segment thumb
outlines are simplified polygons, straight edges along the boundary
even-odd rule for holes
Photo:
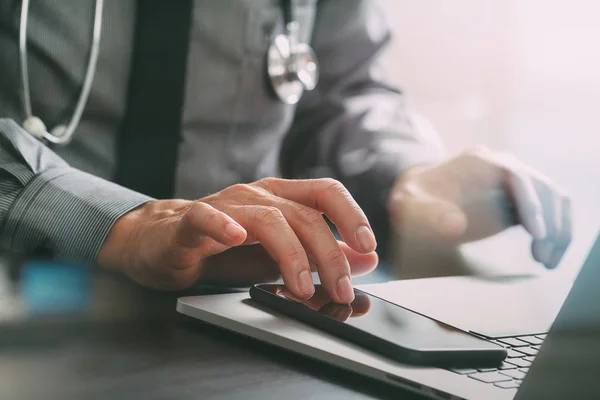
[[[206,203],[199,201],[193,204],[183,215],[178,224],[175,235],[175,241],[180,245],[187,248],[193,248],[201,246],[207,239],[211,239],[227,247],[240,245],[244,242],[247,236],[246,230],[228,215],[218,210]]]
[[[432,220],[432,224],[435,223],[437,230],[441,237],[449,239],[456,239],[464,235],[467,229],[468,221],[464,212],[455,204],[445,201],[438,201],[435,209],[431,210]]]
[[[453,202],[421,193],[421,196],[411,196],[411,198],[405,200],[401,206],[400,215],[400,222],[402,231],[416,238],[451,240],[458,239],[466,233],[468,223],[467,217],[462,209]]]

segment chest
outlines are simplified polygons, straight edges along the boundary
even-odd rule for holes
[[[193,10],[187,68],[184,124],[220,124],[277,122],[275,116],[283,117],[293,109],[281,104],[271,92],[266,71],[266,53],[273,36],[283,31],[281,0],[195,0]],[[68,119],[82,85],[90,54],[94,11],[94,0],[64,0],[60,2],[42,0],[31,2],[27,32],[30,88],[32,107],[51,126]],[[93,116],[105,122],[107,130],[115,129],[124,114],[134,41],[134,31],[136,19],[136,2],[132,0],[105,0],[98,64],[84,118]],[[3,92],[3,113],[20,120],[23,114],[20,109],[21,80],[18,65],[18,45],[20,1],[0,0],[0,74],[0,87]],[[310,41],[317,0],[297,0],[296,16],[300,21],[300,39]]]

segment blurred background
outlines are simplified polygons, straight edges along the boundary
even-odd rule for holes
[[[449,155],[455,155],[477,144],[514,153],[523,161],[551,178],[572,197],[574,206],[574,240],[557,272],[573,279],[581,266],[600,226],[600,49],[597,42],[600,37],[600,2],[596,0],[452,0],[377,0],[393,31],[394,38],[384,60],[392,78],[406,93],[412,103],[434,126],[443,140]],[[515,228],[493,238],[464,246],[465,253],[481,261],[481,272],[545,274],[546,270],[531,259],[528,235],[520,228]],[[73,291],[59,298],[59,305],[84,295],[76,290],[84,277],[70,275],[74,269],[60,270],[55,279],[62,279],[59,284],[38,273],[43,270],[37,263],[29,267],[24,281],[33,288],[25,293],[35,297],[27,298],[29,303],[43,305],[54,292],[44,292],[45,287],[74,287]],[[0,317],[21,307],[10,302],[14,294],[6,283],[5,271],[0,270]],[[423,271],[407,271],[407,275],[417,276]]]
[[[543,172],[567,191],[573,199],[575,218],[574,241],[558,272],[572,275],[577,272],[598,229],[600,218],[600,54],[598,43],[600,36],[600,2],[593,0],[501,0],[419,0],[377,0],[385,13],[395,36],[385,60],[391,76],[405,91],[416,108],[432,122],[444,141],[449,154],[455,154],[477,144],[514,153],[524,162]],[[467,246],[466,252],[475,255],[488,255],[491,248],[495,256],[488,266],[506,272],[544,272],[530,259],[528,240],[513,240],[515,235],[526,236],[519,228],[498,237]],[[506,246],[506,251],[498,252],[498,246]]]

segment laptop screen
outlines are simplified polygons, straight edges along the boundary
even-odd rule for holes
[[[600,237],[598,237],[590,252],[541,349],[516,398],[528,399],[535,398],[553,399],[580,398],[600,398],[600,385],[598,385],[598,373],[600,366]]]

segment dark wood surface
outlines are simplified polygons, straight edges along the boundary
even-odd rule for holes
[[[346,399],[391,398],[415,399],[420,398],[392,387],[217,328],[179,314],[174,310],[177,296],[215,292],[204,288],[197,288],[181,293],[164,293],[145,290],[118,276],[86,269],[84,274],[77,272],[77,279],[66,277],[63,270],[52,276],[52,266],[44,266],[42,274],[17,272],[3,273],[0,288],[3,304],[0,315],[0,399],[151,399],[272,399],[341,398]]]

